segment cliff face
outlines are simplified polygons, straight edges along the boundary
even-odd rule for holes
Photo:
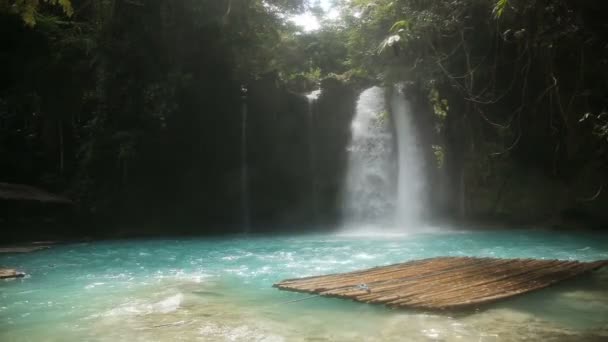
[[[248,161],[250,172],[252,222],[261,229],[289,225],[296,227],[324,225],[336,223],[340,217],[339,198],[346,166],[346,148],[350,135],[350,125],[357,93],[353,87],[331,77],[321,83],[321,96],[315,102],[309,102],[303,95],[291,93],[271,80],[261,81],[252,85],[248,101],[249,119],[248,131],[250,139],[248,145]]]
[[[568,127],[561,118],[556,118],[555,108],[538,106],[513,117],[509,116],[518,105],[518,100],[513,100],[511,106],[493,105],[483,109],[482,113],[471,111],[470,103],[456,95],[450,99],[450,112],[447,116],[442,134],[445,142],[446,162],[445,178],[448,184],[448,212],[450,217],[469,220],[516,224],[563,227],[582,227],[593,228],[604,227],[608,222],[607,208],[608,194],[605,190],[606,176],[605,148],[601,139],[594,135],[589,123],[576,120],[577,116],[571,115]],[[512,124],[507,128],[498,127],[490,122],[508,122],[513,119]],[[565,64],[562,72],[568,74]],[[535,89],[543,88],[539,83]]]
[[[248,196],[251,231],[279,230],[288,231],[336,223],[339,219],[340,192],[346,165],[346,148],[350,133],[350,123],[357,94],[354,88],[336,79],[328,79],[321,84],[321,97],[311,105],[304,95],[291,92],[271,73],[264,77],[248,82],[246,96],[239,93],[239,85],[235,84],[225,93],[218,92],[211,104],[200,107],[201,115],[184,114],[168,122],[168,131],[144,144],[146,149],[135,167],[125,188],[126,197],[120,201],[117,211],[125,214],[118,217],[109,217],[108,221],[128,222],[127,233],[139,233],[131,227],[141,226],[141,222],[148,222],[161,232],[168,226],[177,227],[175,232],[209,233],[242,232],[245,219],[242,206],[243,196]],[[209,94],[204,94],[203,100],[197,100],[203,104],[210,102]],[[243,170],[245,166],[247,186],[243,187]],[[247,116],[244,122],[243,110]]]
[[[584,165],[569,178],[554,177],[546,170],[514,161],[493,163],[490,172],[469,165],[466,169],[464,201],[465,217],[474,220],[498,223],[563,228],[603,228],[608,222],[608,216],[606,212],[606,197],[603,184],[605,176],[592,167]]]

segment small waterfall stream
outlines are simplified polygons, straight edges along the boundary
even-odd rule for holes
[[[316,152],[315,152],[317,147],[315,142],[314,133],[316,129],[315,124],[315,107],[322,90],[315,90],[305,95],[308,102],[308,114],[307,119],[309,159],[310,170],[311,188],[310,198],[311,202],[311,209],[314,221],[318,222],[319,217],[318,194],[318,188]]]
[[[243,86],[241,89],[242,106],[241,107],[241,195],[242,215],[243,233],[250,233],[250,200],[249,187],[248,164],[248,152],[247,129],[247,118],[248,114],[247,97],[247,89]]]

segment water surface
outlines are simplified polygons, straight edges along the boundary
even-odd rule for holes
[[[408,235],[398,234],[350,234],[287,236],[234,236],[218,238],[112,241],[62,245],[30,254],[0,256],[0,265],[16,267],[30,274],[22,280],[0,282],[0,341],[196,341],[508,341],[531,340],[555,341],[608,340],[608,274],[606,270],[535,293],[499,303],[476,311],[435,313],[395,310],[336,299],[316,298],[293,302],[309,295],[278,291],[270,286],[281,279],[347,271],[436,256],[463,256],[552,258],[588,261],[608,259],[608,236],[588,233],[571,234],[541,231],[501,231],[497,232],[457,232]]]

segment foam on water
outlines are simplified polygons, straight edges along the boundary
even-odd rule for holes
[[[211,239],[119,241],[58,246],[51,249],[29,254],[0,256],[0,264],[18,267],[31,275],[26,279],[0,283],[0,341],[156,340],[282,341],[331,340],[402,341],[405,335],[412,341],[440,340],[444,341],[559,340],[600,340],[608,336],[608,272],[602,272],[535,293],[497,304],[478,312],[436,314],[410,311],[397,311],[335,299],[319,298],[286,304],[307,295],[278,291],[270,286],[281,279],[346,271],[442,255],[577,259],[585,261],[608,259],[608,235],[515,230],[515,231],[434,233],[386,237],[331,235],[268,237],[237,236]]]

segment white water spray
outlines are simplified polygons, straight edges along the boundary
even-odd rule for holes
[[[361,93],[356,106],[356,113],[351,126],[352,137],[348,149],[349,157],[344,196],[344,216],[347,226],[363,226],[381,224],[389,224],[394,208],[394,202],[392,198],[391,156],[393,144],[388,117],[385,106],[384,89],[379,87],[373,87]]]
[[[308,115],[307,119],[308,123],[308,137],[309,159],[311,183],[311,207],[313,216],[316,223],[319,217],[318,196],[318,182],[317,177],[316,154],[316,146],[314,137],[315,127],[315,120],[314,116],[316,103],[321,94],[321,90],[315,90],[305,95],[308,102]]]
[[[397,194],[395,213],[395,222],[399,227],[416,225],[421,223],[427,207],[426,184],[426,176],[424,166],[423,150],[415,128],[412,108],[406,97],[405,89],[402,84],[394,86],[391,98],[391,106],[397,141],[397,159],[398,163]]]
[[[347,227],[370,227],[385,226],[410,229],[421,222],[427,203],[425,194],[426,186],[423,155],[414,124],[411,107],[406,98],[403,85],[398,85],[393,88],[390,104],[393,128],[389,117],[383,88],[373,87],[364,91],[359,97],[354,118],[351,126],[352,138],[348,149],[349,159],[344,195],[344,219]]]

